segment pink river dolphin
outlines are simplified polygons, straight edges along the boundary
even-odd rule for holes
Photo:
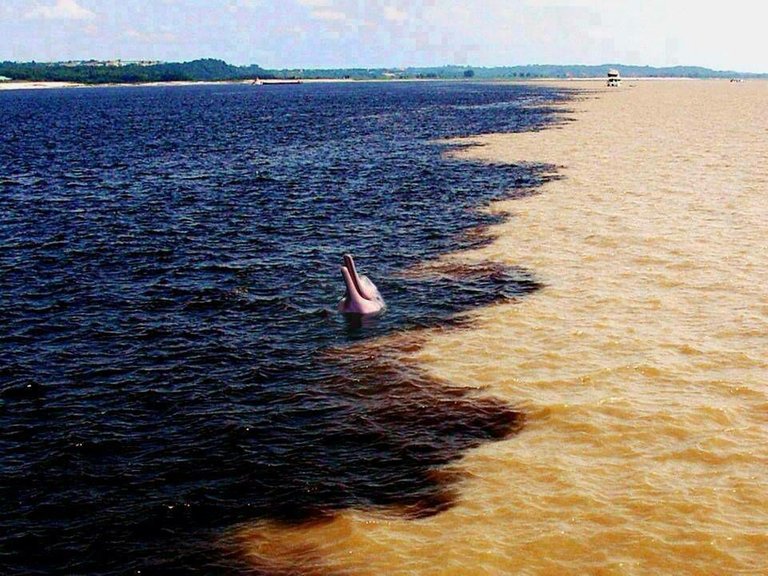
[[[366,315],[379,313],[384,309],[385,303],[378,290],[371,280],[365,276],[358,275],[352,256],[348,254],[343,256],[344,264],[340,269],[346,285],[346,294],[339,303],[338,308],[340,312],[348,314],[361,314]]]

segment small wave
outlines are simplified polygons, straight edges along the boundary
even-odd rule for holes
[[[471,228],[495,222],[474,208],[517,193],[509,190],[522,182],[531,189],[548,176],[536,166],[490,166],[446,160],[432,141],[463,134],[532,128],[549,121],[541,112],[511,113],[503,106],[538,91],[559,97],[546,89],[518,86],[366,85],[304,87],[308,99],[291,99],[286,91],[260,93],[234,86],[215,108],[207,105],[211,87],[118,89],[61,94],[39,103],[39,113],[18,128],[28,135],[10,150],[20,169],[9,176],[12,193],[0,198],[0,317],[2,324],[0,374],[10,382],[1,395],[5,430],[19,431],[0,452],[13,487],[9,502],[23,502],[10,535],[0,535],[7,559],[18,573],[58,570],[94,574],[122,571],[215,572],[220,553],[210,549],[210,534],[255,517],[300,521],[351,508],[392,507],[417,518],[449,509],[459,476],[435,472],[473,447],[514,434],[522,424],[522,413],[503,402],[457,391],[379,357],[383,350],[355,348],[375,337],[405,332],[416,326],[457,325],[477,305],[522,297],[541,285],[528,271],[512,268],[452,267],[420,275],[399,274],[416,261],[436,262],[443,253],[475,245],[482,235]],[[347,324],[333,309],[343,290],[338,270],[340,256],[348,250],[359,256],[391,306],[382,318],[358,327]],[[47,556],[36,553],[54,541],[63,543]],[[238,118],[237,139],[232,139],[232,118]],[[258,119],[271,116],[269,131]],[[0,103],[18,107],[24,98]],[[126,120],[115,130],[115,116]]]

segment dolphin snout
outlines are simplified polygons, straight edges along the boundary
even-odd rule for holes
[[[365,276],[359,275],[356,268],[353,257],[349,254],[344,254],[343,259],[344,263],[341,269],[342,276],[344,280],[346,288],[346,293],[339,305],[339,310],[344,313],[361,314],[373,314],[381,311],[384,307],[384,303],[375,285]]]

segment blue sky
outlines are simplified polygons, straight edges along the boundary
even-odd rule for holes
[[[76,59],[103,59],[184,61],[204,57],[220,58],[234,64],[259,64],[268,68],[376,67],[427,66],[449,64],[481,66],[529,64],[600,64],[614,62],[651,66],[692,65],[748,72],[768,72],[768,35],[765,31],[765,6],[753,0],[739,0],[702,2],[689,0],[223,0],[216,2],[189,0],[0,0],[0,60],[49,61]]]

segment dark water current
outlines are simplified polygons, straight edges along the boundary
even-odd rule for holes
[[[410,266],[485,240],[474,231],[493,220],[472,210],[496,198],[528,192],[547,176],[542,166],[488,166],[446,159],[435,138],[491,132],[538,129],[551,120],[549,104],[566,96],[543,87],[433,83],[423,84],[116,88],[0,93],[0,476],[0,574],[231,574],[240,571],[237,560],[216,546],[217,537],[236,522],[265,518],[299,521],[345,507],[399,505],[416,515],[433,513],[450,504],[450,491],[433,470],[481,441],[505,436],[520,427],[520,415],[510,407],[431,383],[418,373],[348,351],[348,345],[386,333],[451,322],[459,312],[500,299],[521,297],[538,286],[532,274],[518,269],[464,269],[424,278],[403,273]],[[374,278],[389,306],[384,316],[360,326],[342,319],[334,309],[343,292],[339,269],[343,252],[356,254],[359,268]]]

